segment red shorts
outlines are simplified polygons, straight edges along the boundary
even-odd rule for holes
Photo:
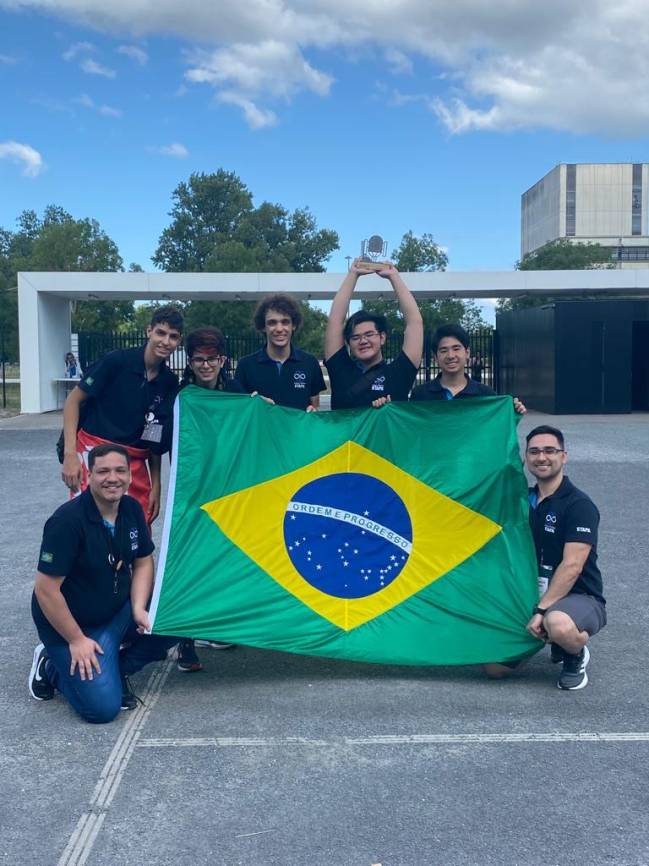
[[[141,504],[146,518],[148,519],[149,497],[151,490],[151,482],[146,461],[150,455],[149,450],[131,447],[100,438],[80,429],[77,434],[77,451],[82,464],[82,471],[81,492],[87,488],[88,463],[88,453],[96,446],[106,444],[118,444],[128,452],[130,459],[131,481],[127,493],[134,498]]]

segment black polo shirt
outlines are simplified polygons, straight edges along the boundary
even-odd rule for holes
[[[114,538],[104,524],[89,488],[80,495],[58,508],[45,524],[37,570],[53,577],[65,577],[60,588],[72,615],[81,628],[102,625],[114,617],[130,596],[132,565],[135,559],[149,556],[154,549],[142,509],[136,500],[125,494],[120,501]],[[32,599],[32,615],[41,639],[45,644],[66,642],[48,621],[33,592]],[[124,564],[115,578],[115,568],[109,561],[109,555],[115,564],[121,560]]]
[[[84,405],[82,428],[88,433],[116,443],[152,450],[157,453],[164,453],[164,447],[158,442],[141,439],[146,417],[164,426],[171,422],[174,397],[178,389],[178,382],[174,373],[164,363],[155,378],[148,381],[144,361],[145,346],[111,352],[90,368],[78,385],[90,398]]]
[[[553,574],[563,557],[563,546],[569,542],[577,542],[589,544],[591,548],[582,572],[576,581],[571,591],[594,596],[604,603],[602,578],[597,563],[597,536],[600,516],[597,508],[589,497],[571,483],[565,475],[560,486],[551,496],[544,499],[537,505],[538,487],[529,488],[529,520],[534,540],[538,566],[550,566]]]
[[[324,362],[329,372],[331,390],[331,409],[341,409],[371,406],[372,402],[378,398],[390,395],[393,401],[406,401],[418,370],[403,351],[391,362],[382,361],[365,371],[350,355],[345,345]]]
[[[460,391],[453,395],[450,391],[441,384],[441,373],[437,377],[413,389],[410,399],[414,401],[431,400],[447,400],[483,396],[495,396],[496,392],[490,387],[470,378],[465,374],[466,383],[464,388]]]
[[[316,357],[291,345],[291,350],[287,359],[281,365],[269,356],[265,347],[254,353],[240,359],[235,370],[235,379],[247,393],[257,392],[261,395],[270,398],[278,405],[304,410],[310,405],[311,397],[317,395],[326,388],[320,365]]]

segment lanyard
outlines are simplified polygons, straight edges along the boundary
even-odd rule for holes
[[[118,581],[120,570],[124,567],[124,563],[119,551],[119,545],[116,541],[119,516],[118,514],[115,525],[115,537],[108,527],[104,526],[108,549],[108,561],[109,565],[113,570],[113,593],[118,594]]]

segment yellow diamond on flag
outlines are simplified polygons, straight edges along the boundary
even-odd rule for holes
[[[393,608],[471,557],[503,528],[499,524],[431,488],[377,454],[349,440],[321,458],[294,471],[204,504],[203,508],[230,540],[282,587],[322,617],[348,632]]]

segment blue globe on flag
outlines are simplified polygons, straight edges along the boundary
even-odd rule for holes
[[[322,592],[338,598],[351,599],[366,597],[378,592],[395,580],[405,565],[412,549],[413,536],[411,519],[401,498],[386,483],[366,474],[349,472],[333,474],[316,479],[296,490],[288,504],[283,525],[285,546],[294,567],[307,582]]]

